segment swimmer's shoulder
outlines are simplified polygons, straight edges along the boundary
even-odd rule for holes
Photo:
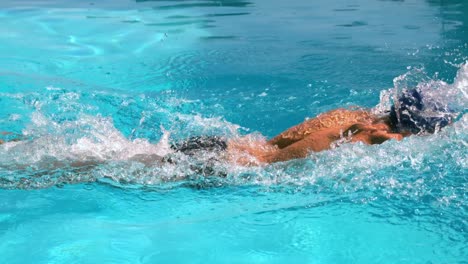
[[[376,120],[376,116],[374,115],[364,108],[353,107],[351,108],[340,108],[329,111],[324,113],[317,116],[316,121],[321,126],[319,127],[327,128],[339,126],[350,125],[360,123],[371,123]]]

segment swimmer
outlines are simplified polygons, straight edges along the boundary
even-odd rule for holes
[[[369,145],[382,143],[391,139],[400,141],[407,136],[426,133],[434,133],[443,127],[452,123],[454,119],[453,113],[438,106],[433,102],[425,104],[422,93],[416,89],[404,90],[390,110],[384,116],[377,116],[365,110],[356,110],[338,109],[321,114],[314,118],[292,127],[269,140],[253,140],[251,136],[226,141],[219,137],[199,137],[193,138],[173,147],[177,151],[190,154],[196,148],[223,151],[231,162],[242,165],[256,165],[272,163],[296,159],[304,158],[312,152],[318,152],[329,149],[340,142],[362,142]]]
[[[290,128],[269,140],[259,139],[249,135],[239,138],[226,140],[222,137],[215,136],[209,137],[200,136],[176,143],[171,146],[174,152],[192,156],[202,151],[208,151],[215,154],[217,160],[227,160],[235,164],[250,166],[266,164],[304,158],[312,152],[317,152],[329,149],[341,142],[362,142],[369,145],[382,143],[390,139],[401,140],[405,137],[416,134],[433,133],[453,122],[455,116],[451,112],[438,106],[433,102],[426,102],[422,93],[415,89],[403,91],[390,110],[382,116],[377,116],[366,110],[355,110],[339,109],[330,111]],[[162,162],[173,162],[171,157],[160,157],[138,155],[130,159],[147,164]],[[0,140],[0,144],[5,143]]]

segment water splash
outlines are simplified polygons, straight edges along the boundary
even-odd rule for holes
[[[393,79],[394,87],[390,89],[382,91],[380,95],[380,103],[372,109],[373,113],[379,115],[384,115],[388,113],[393,104],[398,112],[399,104],[398,99],[405,90],[417,89],[423,95],[422,100],[424,108],[421,114],[428,117],[441,116],[446,116],[449,112],[453,119],[460,118],[468,107],[468,62],[461,65],[453,84],[450,84],[443,81],[432,78],[426,74],[422,68],[411,68],[408,72]],[[438,109],[443,112],[438,112],[433,109]]]
[[[219,117],[205,116],[199,113],[204,107],[203,102],[183,100],[167,92],[156,97],[119,95],[108,93],[86,93],[50,87],[43,93],[15,94],[1,94],[4,98],[23,103],[30,111],[30,122],[22,131],[22,140],[0,145],[0,188],[42,188],[62,184],[97,181],[115,185],[138,185],[164,188],[185,185],[199,187],[252,184],[274,188],[281,186],[307,187],[322,193],[367,193],[368,200],[375,196],[373,192],[379,192],[383,195],[398,195],[418,199],[447,184],[454,188],[446,194],[437,196],[439,201],[462,201],[463,189],[454,183],[466,174],[467,119],[465,115],[467,104],[468,65],[461,66],[453,85],[429,78],[421,70],[411,71],[395,79],[395,87],[382,92],[380,103],[372,110],[376,113],[382,113],[388,110],[392,102],[392,96],[413,85],[425,91],[430,96],[449,105],[461,113],[456,123],[435,135],[407,138],[401,142],[389,141],[381,145],[345,144],[339,148],[312,154],[305,159],[263,166],[245,167],[230,164],[218,157],[216,153],[202,152],[196,156],[186,156],[172,151],[170,143],[194,135],[221,135],[227,138],[237,138],[246,130]]]

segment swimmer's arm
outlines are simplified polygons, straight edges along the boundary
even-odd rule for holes
[[[165,162],[163,158],[163,157],[160,156],[155,154],[145,155],[147,154],[137,154],[124,161],[130,161],[142,163],[143,165],[148,166],[157,164],[161,164]],[[71,167],[94,167],[112,162],[112,160],[104,160],[93,158],[82,158],[84,159],[72,161],[68,165]]]
[[[324,117],[326,118],[330,113],[330,112],[323,114],[318,117],[304,121],[304,122],[290,128],[276,136],[267,142],[272,145],[274,145],[281,149],[286,147],[305,138],[307,136],[313,132],[313,130],[320,130],[320,119]]]
[[[299,131],[298,126],[295,126],[280,134],[276,136],[272,139],[268,141],[269,144],[277,146],[280,148],[283,148],[288,146],[302,139],[304,135],[299,134],[298,131]]]
[[[388,126],[384,124],[375,124],[371,125],[359,124],[355,124],[349,128],[344,132],[344,136],[351,136],[351,142],[362,142],[370,145],[375,144],[380,144],[388,140],[393,139],[400,141],[408,134],[397,133],[393,133],[389,132]]]
[[[293,159],[305,158],[312,152],[317,152],[325,150],[330,148],[332,142],[337,141],[340,137],[340,132],[336,129],[332,128],[330,129],[323,130],[307,136],[301,140],[294,143],[282,149],[279,149],[275,152],[265,156],[261,157],[260,156],[260,160],[267,163],[271,163],[285,161]]]
[[[334,128],[326,129],[307,136],[307,137],[273,153],[270,153],[265,156],[259,157],[259,160],[263,162],[270,163],[290,160],[293,159],[304,158],[312,152],[317,152],[330,149],[332,143],[344,136],[351,135],[351,142],[363,142],[370,145],[375,144],[380,144],[390,139],[400,140],[407,135],[396,133],[391,133],[384,127],[380,125],[371,125],[357,124],[352,126],[343,133]]]

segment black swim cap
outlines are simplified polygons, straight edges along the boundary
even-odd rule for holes
[[[404,90],[391,108],[390,115],[390,121],[397,131],[408,131],[415,134],[422,132],[434,133],[438,129],[448,125],[453,121],[452,113],[447,109],[433,102],[429,103],[430,102],[424,103],[422,93],[416,89],[411,89],[409,90]]]

